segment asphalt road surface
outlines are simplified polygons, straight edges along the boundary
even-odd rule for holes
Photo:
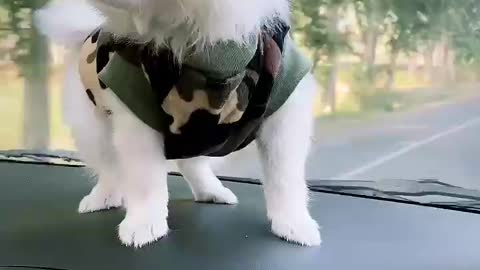
[[[413,111],[393,113],[365,121],[333,122],[318,121],[316,125],[315,138],[307,166],[307,178],[312,179],[370,180],[389,179],[436,179],[451,184],[467,188],[480,189],[480,95],[454,101],[430,105]],[[257,178],[262,175],[254,144],[245,151],[235,154],[224,163],[218,165],[216,170],[218,174]]]

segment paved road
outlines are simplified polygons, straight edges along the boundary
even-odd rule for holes
[[[450,103],[432,105],[415,111],[396,113],[363,123],[338,123],[344,128],[338,129],[334,125],[321,122],[317,124],[314,144],[307,166],[307,178],[312,179],[384,179],[399,178],[406,179],[435,178],[448,183],[469,188],[480,189],[480,96],[476,96]],[[219,174],[224,174],[256,178],[260,176],[260,166],[253,146],[246,151],[232,156],[226,164],[222,164],[217,170]]]

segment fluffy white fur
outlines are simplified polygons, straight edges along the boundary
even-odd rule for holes
[[[100,11],[82,1],[73,1],[71,0],[66,3],[64,2],[55,2],[44,9],[38,10],[35,15],[35,23],[40,32],[45,35],[58,44],[65,45],[69,47],[79,45],[79,38],[88,36],[92,30],[105,23],[105,18]]]
[[[118,33],[133,35],[140,34],[142,38],[153,39],[160,45],[168,44],[180,58],[185,47],[190,47],[194,45],[199,49],[217,42],[231,40],[241,43],[245,41],[260,29],[262,24],[269,24],[273,27],[271,19],[275,16],[281,17],[284,21],[289,21],[289,0],[271,0],[267,1],[247,0],[240,1],[236,0],[150,0],[96,0],[91,2],[107,15],[107,27]],[[125,26],[127,17],[131,18],[132,26]],[[136,31],[131,31],[133,25]]]
[[[260,24],[275,16],[288,18],[288,2],[284,0],[117,0],[95,0],[94,4],[102,13],[83,2],[67,1],[48,7],[37,14],[36,22],[42,31],[54,41],[68,45],[71,51],[67,59],[67,72],[65,80],[64,104],[66,119],[71,127],[80,155],[98,175],[98,183],[80,203],[79,212],[83,213],[122,206],[127,208],[126,216],[119,226],[119,238],[125,245],[141,247],[166,235],[168,231],[167,218],[168,214],[167,163],[164,156],[162,135],[152,129],[136,118],[114,94],[106,94],[109,106],[113,113],[108,119],[96,110],[85,94],[78,72],[78,49],[85,38],[92,30],[102,24],[118,35],[129,35],[138,39],[154,37],[158,43],[169,43],[178,54],[193,43],[205,46],[219,41],[230,40],[242,42],[259,29]],[[307,75],[283,107],[266,121],[261,129],[257,143],[264,169],[264,188],[268,218],[272,221],[272,232],[282,238],[304,245],[319,245],[321,241],[317,223],[311,218],[308,209],[308,192],[305,180],[305,162],[308,152],[312,127],[312,101],[315,90],[315,83],[312,75]],[[237,197],[217,179],[210,167],[206,157],[178,161],[178,167],[191,187],[195,200],[231,204],[237,203]]]

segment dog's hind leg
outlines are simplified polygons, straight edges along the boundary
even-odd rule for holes
[[[319,245],[321,241],[317,223],[310,215],[308,208],[308,191],[305,179],[305,165],[310,143],[313,119],[312,101],[316,86],[312,75],[307,75],[300,83],[292,95],[281,108],[265,121],[261,129],[257,143],[264,170],[263,184],[266,201],[267,214],[272,224],[272,232],[281,238],[304,245]]]
[[[78,74],[77,61],[78,57],[74,56],[67,57],[72,63],[68,64],[65,78],[63,98],[64,100],[64,116],[68,125],[69,125],[80,157],[96,175],[97,179],[97,183],[90,193],[81,200],[78,209],[79,213],[84,213],[97,211],[121,206],[122,202],[122,195],[119,189],[118,168],[113,148],[111,137],[112,132],[110,122],[106,115],[95,108],[87,96]]]
[[[97,119],[96,122],[76,126],[72,126],[72,133],[75,134],[75,141],[81,157],[87,164],[91,168],[92,168],[97,176],[97,182],[89,194],[84,197],[79,204],[78,211],[81,213],[93,212],[122,206],[122,194],[119,186],[120,184],[118,170],[118,166],[111,142],[109,139],[110,130],[108,121],[105,119]]]
[[[196,158],[186,159],[177,161],[178,167],[181,173],[188,183],[197,202],[209,202],[223,204],[235,204],[238,202],[237,198],[230,189],[224,187],[220,180],[215,176],[210,166],[208,157],[198,157]]]

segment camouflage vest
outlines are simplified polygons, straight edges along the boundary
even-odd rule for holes
[[[113,113],[103,101],[104,91],[112,91],[139,119],[152,128],[162,133],[164,137],[165,153],[167,159],[179,159],[200,156],[223,156],[243,148],[253,141],[263,121],[280,107],[288,98],[299,82],[310,69],[310,63],[296,48],[288,35],[289,27],[284,24],[274,31],[264,30],[247,44],[242,45],[232,42],[219,43],[200,53],[193,53],[184,59],[183,64],[178,64],[170,50],[159,48],[153,44],[139,44],[116,38],[110,33],[98,29],[89,36],[83,45],[80,66],[80,75],[88,96],[92,103],[108,114]]]

